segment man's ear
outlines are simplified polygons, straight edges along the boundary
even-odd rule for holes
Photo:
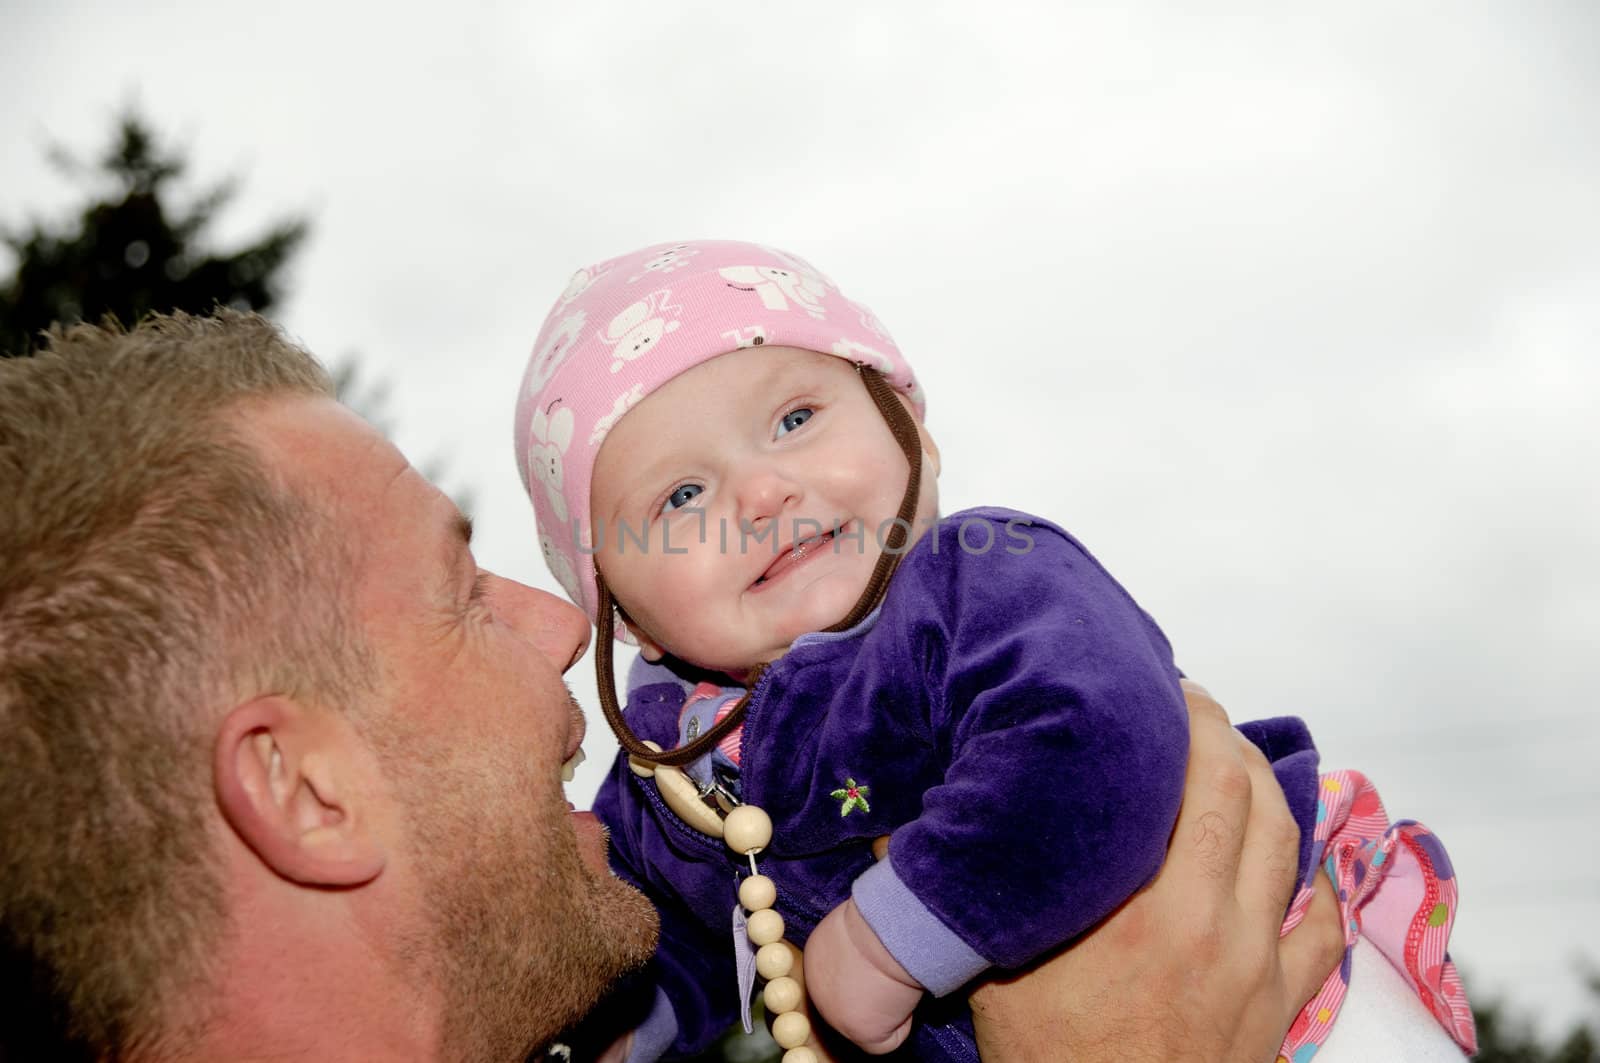
[[[375,879],[386,863],[382,842],[373,834],[362,771],[367,752],[349,722],[282,696],[262,696],[237,706],[225,717],[216,736],[213,759],[214,788],[223,816],[242,840],[276,875],[308,886],[352,887]]]

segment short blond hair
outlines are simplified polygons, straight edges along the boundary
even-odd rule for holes
[[[10,1026],[10,1008],[54,1027],[98,1057],[161,1051],[185,996],[206,977],[210,943],[227,929],[215,856],[210,744],[220,715],[241,698],[266,692],[345,700],[370,682],[371,667],[350,603],[351,563],[328,528],[324,504],[289,491],[231,425],[246,403],[276,396],[333,394],[329,377],[316,360],[257,315],[221,310],[210,316],[155,316],[128,332],[114,325],[57,328],[35,357],[0,360],[0,825],[0,963],[32,1000],[0,1002],[0,1026]]]

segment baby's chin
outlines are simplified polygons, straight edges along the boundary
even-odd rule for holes
[[[843,621],[850,613],[860,598],[860,589],[843,585],[843,580],[837,588],[825,585],[835,582],[830,580],[822,586],[815,587],[806,608],[789,623],[782,625],[773,632],[773,650],[763,659],[772,660],[787,652],[794,642],[806,635],[824,631]]]
[[[735,626],[730,616],[728,626],[720,635],[702,628],[689,643],[663,641],[672,656],[697,668],[724,674],[741,681],[757,666],[767,664],[783,656],[800,637],[830,629],[852,611],[863,589],[859,580],[829,576],[811,583],[805,588],[802,605],[784,607],[782,616],[762,615],[763,610],[744,614]],[[736,660],[729,657],[730,648],[739,655]]]
[[[838,618],[819,625],[803,627],[784,637],[775,636],[759,645],[750,645],[748,637],[744,638],[746,652],[741,661],[732,661],[719,655],[705,654],[698,659],[691,653],[672,653],[675,657],[703,670],[724,674],[739,683],[745,683],[757,667],[767,665],[785,655],[800,637],[823,630],[842,618],[843,614]]]

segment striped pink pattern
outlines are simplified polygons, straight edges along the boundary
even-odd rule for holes
[[[680,713],[680,730],[683,717],[693,705],[724,693],[724,689],[707,681],[698,684],[686,699]],[[742,737],[743,727],[738,727],[720,741],[717,748],[723,752],[736,767],[741,763]],[[713,725],[722,721],[732,710],[738,699],[730,699],[716,711],[713,721]]]
[[[735,728],[719,742],[718,747],[736,766],[741,765],[741,759],[743,726]],[[714,722],[719,722],[730,713],[738,702],[736,698],[727,702],[717,711]]]
[[[1281,1063],[1306,1063],[1326,1040],[1348,989],[1349,951],[1363,937],[1394,963],[1424,1004],[1467,1055],[1476,1051],[1475,1027],[1459,974],[1445,950],[1456,913],[1458,891],[1454,872],[1438,839],[1422,825],[1408,821],[1391,824],[1374,786],[1359,772],[1339,771],[1321,777],[1314,851],[1335,886],[1344,922],[1346,959],[1292,1023],[1278,1058]],[[1302,920],[1312,895],[1310,885],[1301,888],[1283,925],[1285,934]]]

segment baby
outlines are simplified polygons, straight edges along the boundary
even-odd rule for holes
[[[1148,882],[1163,860],[1182,791],[1188,724],[1170,648],[1158,627],[1075,539],[1047,520],[1000,508],[938,516],[939,451],[923,423],[924,397],[906,361],[877,318],[801,259],[767,247],[700,240],[650,248],[579,271],[547,319],[522,382],[515,441],[547,563],[570,596],[597,619],[601,696],[624,750],[595,804],[611,831],[615,870],[650,896],[662,914],[662,942],[652,969],[656,1007],[635,1035],[632,1059],[699,1050],[747,1008],[754,967],[744,928],[758,944],[780,933],[804,947],[804,990],[828,1023],[871,1053],[905,1048],[913,1059],[977,1059],[961,988],[985,971],[1019,967],[1076,939]],[[1403,975],[1409,991],[1466,1051],[1475,1046],[1471,1015],[1444,947],[1454,915],[1454,873],[1435,837],[1411,821],[1390,826],[1371,784],[1352,771],[1318,777],[1316,751],[1300,721],[1279,718],[1240,727],[1269,757],[1302,830],[1302,887],[1285,926],[1298,922],[1318,866],[1335,880],[1352,945],[1364,933]],[[1291,1028],[1282,1056],[1298,1063],[1323,1044],[1351,976],[1349,957]],[[769,943],[758,955],[770,1012],[794,1009],[798,975]],[[611,692],[610,642],[615,618],[641,649],[621,713]],[[803,1021],[780,1034],[792,1063],[809,1058]],[[873,840],[890,835],[886,858],[874,861]]]

